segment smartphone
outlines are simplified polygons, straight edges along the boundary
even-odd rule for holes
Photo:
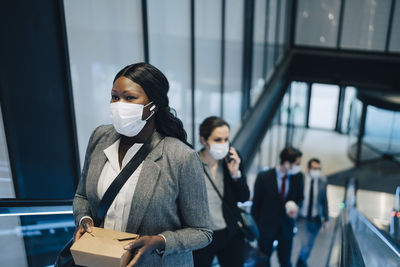
[[[231,146],[230,145],[228,155],[226,157],[227,163],[229,163],[233,160],[232,155],[231,151],[230,153]]]

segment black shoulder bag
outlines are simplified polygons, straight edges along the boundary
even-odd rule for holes
[[[160,142],[164,138],[158,132],[154,131],[150,137],[143,145],[134,156],[128,163],[121,171],[111,184],[105,193],[99,204],[96,217],[94,220],[96,226],[100,226],[104,219],[106,215],[109,208],[120,190],[129,178],[148,155]],[[72,267],[77,266],[74,262],[71,254],[70,249],[73,243],[73,237],[64,247],[59,253],[56,259],[55,267]]]
[[[206,175],[223,204],[227,209],[233,218],[236,218],[239,228],[243,234],[246,240],[250,241],[250,242],[255,240],[259,238],[259,230],[255,221],[251,214],[247,212],[244,209],[237,207],[238,211],[239,209],[240,216],[237,216],[235,212],[229,206],[224,200],[223,197],[212,180],[212,179],[208,174],[205,168],[204,167],[204,171]]]

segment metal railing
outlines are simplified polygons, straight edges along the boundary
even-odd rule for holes
[[[342,204],[340,215],[336,220],[334,232],[332,238],[331,244],[326,266],[381,266],[400,266],[400,250],[396,243],[389,237],[383,233],[361,213],[357,209],[357,181],[351,177],[347,183],[344,200]],[[399,198],[397,194],[397,205],[394,206],[394,210],[398,209],[398,202]],[[396,194],[400,193],[399,187]]]
[[[394,201],[393,210],[391,216],[389,230],[390,234],[394,240],[395,240],[400,243],[400,209],[399,205],[400,191],[400,186],[398,186],[396,190]]]
[[[9,216],[20,216],[43,215],[51,215],[72,214],[72,200],[28,200],[6,199],[0,199],[0,217]]]

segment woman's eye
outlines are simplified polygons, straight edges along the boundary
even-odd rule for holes
[[[138,99],[136,97],[132,96],[126,96],[126,100],[130,101],[131,100]]]
[[[111,98],[113,100],[119,100],[119,97],[115,95],[112,95]]]
[[[221,138],[217,138],[213,140],[216,142],[221,142],[223,140]]]

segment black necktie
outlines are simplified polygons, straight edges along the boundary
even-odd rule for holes
[[[314,179],[311,179],[310,190],[309,198],[308,209],[307,217],[310,219],[312,218],[312,206],[313,206],[314,188],[313,190]]]

